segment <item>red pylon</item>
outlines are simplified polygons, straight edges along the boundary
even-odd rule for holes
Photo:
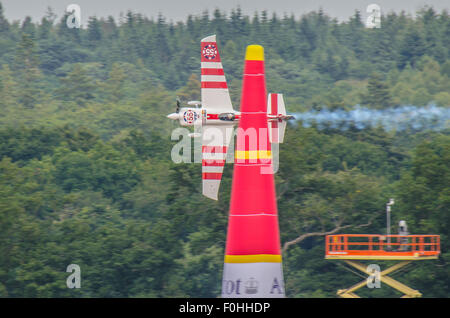
[[[268,135],[267,112],[267,97],[264,70],[264,51],[262,46],[256,45],[249,45],[246,51],[241,102],[241,116],[237,136],[229,218],[222,288],[222,297],[284,297],[284,286],[280,245],[278,218],[274,180],[272,170],[271,149]]]

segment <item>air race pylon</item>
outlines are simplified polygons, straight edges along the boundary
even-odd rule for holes
[[[282,271],[282,261],[280,248],[279,229],[271,150],[268,133],[267,114],[267,99],[264,70],[264,51],[262,46],[256,45],[249,45],[246,52],[241,100],[241,116],[237,136],[229,218],[222,287],[222,297],[258,297],[267,298],[284,297],[284,283]]]

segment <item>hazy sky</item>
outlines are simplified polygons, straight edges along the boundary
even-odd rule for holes
[[[366,10],[368,5],[374,3],[380,5],[383,14],[392,11],[398,12],[403,11],[411,14],[425,5],[431,5],[438,11],[450,8],[450,0],[66,0],[0,0],[3,5],[6,17],[10,20],[22,20],[26,16],[31,16],[34,21],[40,20],[45,13],[48,6],[53,8],[59,19],[63,14],[66,7],[70,4],[78,4],[81,8],[81,21],[84,26],[89,16],[106,17],[110,15],[118,19],[121,12],[125,13],[129,10],[141,13],[148,17],[155,17],[160,13],[171,21],[184,21],[189,14],[200,15],[204,10],[208,9],[210,13],[217,7],[228,14],[232,8],[240,6],[244,14],[252,16],[255,11],[261,11],[265,9],[269,12],[276,12],[281,15],[293,13],[297,17],[304,13],[316,10],[322,7],[325,13],[340,20],[347,20],[357,9],[361,11],[363,18],[367,15]]]

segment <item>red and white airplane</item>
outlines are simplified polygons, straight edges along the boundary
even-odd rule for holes
[[[202,137],[202,165],[203,195],[212,199],[217,200],[221,180],[229,144],[233,135],[233,127],[239,120],[241,114],[233,109],[225,76],[216,41],[216,35],[211,35],[201,40],[201,101],[192,101],[187,103],[190,107],[181,107],[177,101],[177,111],[166,116],[170,119],[179,120],[180,126],[192,126],[201,127],[202,134],[195,133],[189,135],[192,137]],[[268,94],[267,115],[270,143],[283,143],[286,120],[293,119],[292,115],[287,115],[282,94]]]

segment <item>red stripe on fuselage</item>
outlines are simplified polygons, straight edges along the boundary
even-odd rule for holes
[[[211,119],[211,120],[215,119],[213,120],[218,120],[219,118],[218,119],[218,114],[207,114],[207,119]]]

